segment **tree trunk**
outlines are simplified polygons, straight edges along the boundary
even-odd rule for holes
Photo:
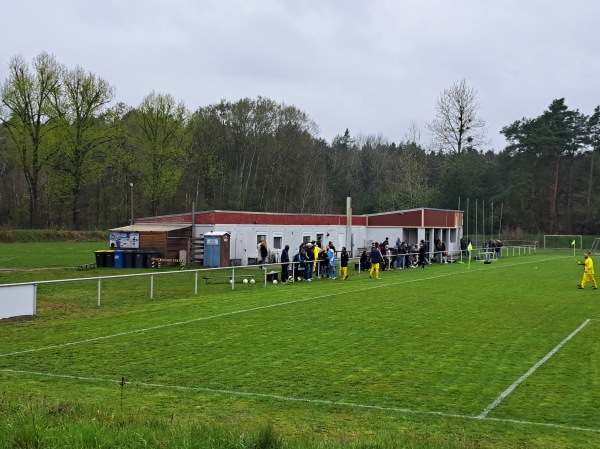
[[[556,158],[553,183],[551,187],[551,199],[549,207],[550,228],[550,232],[556,233],[558,228],[557,211],[557,204],[558,190],[559,178],[560,156],[561,155],[557,155]]]
[[[590,222],[591,206],[593,187],[593,181],[594,165],[595,153],[596,153],[595,149],[592,149],[588,180],[588,185],[586,197],[586,204],[584,228],[586,235],[590,230]]]

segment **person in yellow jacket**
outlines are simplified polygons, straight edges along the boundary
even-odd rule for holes
[[[314,244],[313,249],[314,257],[313,268],[313,272],[317,273],[317,264],[319,260],[320,247],[316,244]]]
[[[594,290],[598,288],[594,273],[594,268],[593,261],[588,252],[584,253],[584,262],[578,262],[578,265],[584,265],[584,272],[583,277],[581,282],[578,286],[578,289],[584,289],[587,282],[591,282]]]

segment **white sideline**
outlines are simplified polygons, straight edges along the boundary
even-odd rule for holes
[[[129,335],[176,326],[188,324],[211,319],[224,317],[282,306],[343,295],[348,294],[348,289],[341,292],[304,298],[296,300],[273,304],[208,316],[194,318],[189,320],[165,324],[107,335],[76,341],[17,351],[9,353],[0,353],[0,358],[52,349],[54,349],[82,344]],[[463,274],[475,273],[481,270],[486,269],[509,267],[526,264],[543,262],[543,261],[556,259],[556,257],[548,259],[538,260],[534,262],[524,262],[513,264],[506,266],[497,266],[475,269],[456,273],[456,272],[396,282],[384,283],[349,291],[359,292],[399,285],[404,284],[418,282]]]
[[[486,408],[476,417],[480,419],[486,418],[489,412],[502,402],[502,400],[515,390],[516,387],[524,381],[532,374],[543,364],[553,356],[564,345],[570,340],[590,322],[590,319],[588,319],[562,341],[531,368],[504,391]]]
[[[126,384],[144,387],[203,392],[207,393],[261,398],[292,402],[365,409],[419,415],[433,415],[442,417],[475,420],[484,420],[522,425],[538,426],[576,431],[600,433],[600,429],[564,425],[562,424],[538,422],[505,418],[492,418],[433,411],[422,411],[405,408],[389,406],[381,406],[348,402],[320,399],[299,398],[265,393],[245,392],[230,390],[201,387],[182,386],[174,385],[130,381]],[[66,375],[7,369],[0,369],[1,372],[24,375],[31,375],[95,382],[112,383],[119,384],[121,380],[106,379],[93,377]]]

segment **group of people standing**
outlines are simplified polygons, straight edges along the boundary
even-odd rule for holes
[[[302,242],[294,256],[290,259],[290,248],[287,244],[281,254],[280,262],[282,269],[282,283],[285,284],[290,281],[297,282],[304,280],[309,282],[313,280],[314,272],[318,278],[325,277],[333,280],[337,279],[337,254],[336,249],[331,241],[326,245],[322,245],[320,238],[318,241],[308,241]],[[341,280],[343,281],[348,278],[348,271],[349,254],[344,246],[339,255],[340,262]],[[291,270],[291,276],[289,265],[292,265]]]
[[[411,244],[398,238],[393,246],[389,244],[389,240],[387,237],[382,243],[374,242],[369,253],[365,250],[361,256],[361,270],[365,271],[373,269],[383,271],[387,270],[422,267],[423,268],[431,263],[427,249],[427,243],[423,240],[415,244]],[[448,255],[445,242],[441,239],[436,238],[434,241],[435,249],[434,256],[438,262],[443,263],[449,262]]]
[[[427,257],[425,240],[421,240],[418,245],[410,245],[406,242],[403,242],[398,238],[393,248],[390,248],[388,239],[381,243],[373,242],[370,253],[367,257],[366,249],[361,256],[361,269],[365,270],[369,268],[369,275],[371,279],[374,273],[376,279],[379,279],[379,271],[394,270],[394,262],[396,265],[396,269],[403,269],[409,267],[420,267],[423,269],[431,263]]]
[[[329,278],[334,280],[338,278],[338,252],[331,241],[324,246],[319,238],[317,241],[303,241],[294,255],[290,256],[290,246],[286,245],[281,254],[280,260],[282,271],[282,283],[303,281],[312,281],[314,276]],[[374,242],[369,254],[365,249],[360,258],[361,271],[369,271],[370,276],[379,279],[379,271],[417,267],[423,268],[431,263],[426,250],[426,243],[423,239],[417,244],[409,244],[398,238],[394,245],[390,245],[388,237],[382,243]],[[343,246],[339,254],[340,275],[342,281],[348,279],[348,265],[350,256],[346,248]],[[442,239],[435,239],[436,256],[441,264],[448,262],[445,244]],[[262,241],[258,248],[261,266],[267,263],[268,253],[266,242]]]

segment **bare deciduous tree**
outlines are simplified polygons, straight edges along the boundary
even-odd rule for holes
[[[435,102],[436,115],[433,121],[427,125],[428,131],[432,134],[435,147],[445,152],[460,154],[468,148],[480,149],[489,142],[486,139],[487,132],[485,120],[478,115],[480,105],[477,100],[477,92],[468,86],[464,78],[441,93]]]

